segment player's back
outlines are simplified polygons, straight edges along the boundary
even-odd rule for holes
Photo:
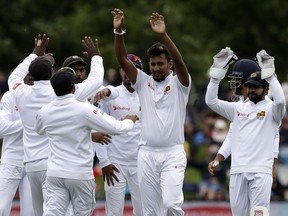
[[[93,152],[91,137],[91,129],[87,124],[85,111],[88,105],[92,113],[90,104],[80,102],[76,101],[73,94],[70,94],[58,97],[53,101],[41,109],[37,118],[41,118],[40,133],[46,133],[49,138],[51,154],[48,160],[48,175],[58,177],[62,177],[67,178],[73,176],[73,178],[80,179],[85,178],[85,175],[89,175],[88,179],[90,179],[92,174]]]
[[[34,128],[36,117],[37,111],[41,109],[44,105],[49,103],[55,98],[55,94],[52,88],[49,79],[44,81],[35,81],[33,86],[26,85],[22,85],[15,89],[16,103],[19,110],[20,117],[23,125],[24,160],[26,162],[28,162],[46,158],[48,158],[49,153],[48,144],[48,140],[47,136],[40,135],[35,132]]]

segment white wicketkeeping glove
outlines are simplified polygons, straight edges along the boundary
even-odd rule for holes
[[[209,72],[209,73],[212,78],[218,79],[222,79],[224,78],[229,66],[229,64],[233,63],[234,61],[238,59],[238,58],[231,49],[230,47],[225,47],[227,48],[223,49],[213,57],[213,64],[210,69]]]
[[[264,49],[262,50],[256,54],[257,61],[261,69],[261,79],[265,79],[271,77],[275,72],[274,57],[270,56]]]

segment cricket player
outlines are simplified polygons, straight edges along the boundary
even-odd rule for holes
[[[258,71],[262,71],[258,64],[254,60],[248,59],[241,59],[236,62],[233,66],[232,73],[227,76],[231,79],[228,81],[230,84],[230,88],[232,92],[232,101],[239,102],[243,103],[248,97],[246,89],[244,85],[248,78],[253,72]],[[213,165],[218,164],[222,161],[228,158],[231,154],[231,144],[232,146],[231,140],[233,123],[231,123],[229,128],[228,135],[221,146],[216,157],[208,165],[208,170],[212,176],[214,174],[214,170],[218,167]],[[274,147],[273,152],[274,156],[273,171],[273,181],[276,181],[276,165],[278,157],[279,151],[279,131],[278,129],[274,142]],[[266,96],[266,100],[270,100],[268,96]]]
[[[49,143],[47,135],[40,135],[36,133],[34,128],[37,111],[41,109],[43,105],[47,104],[55,98],[56,96],[50,83],[50,79],[53,73],[53,66],[51,61],[44,55],[49,42],[49,37],[43,33],[43,35],[39,34],[35,40],[33,52],[19,64],[13,71],[9,77],[8,81],[9,87],[12,91],[15,97],[16,103],[23,126],[24,161],[24,164],[31,187],[34,212],[36,216],[43,215],[43,205],[45,197],[45,192],[46,188],[45,184],[47,165],[47,159],[50,154]],[[75,85],[75,97],[77,100],[84,101],[102,85],[104,73],[103,60],[100,54],[97,41],[94,42],[90,37],[84,37],[83,42],[84,47],[91,59],[91,70],[87,79],[81,83]],[[23,79],[29,71],[34,79],[34,85],[30,86],[23,83]]]
[[[0,104],[0,136],[3,136],[2,150],[1,153],[0,176],[0,195],[1,199],[0,204],[0,216],[9,216],[10,214],[13,199],[15,195],[17,188],[19,188],[20,202],[20,215],[22,216],[29,215],[34,216],[30,185],[26,173],[23,161],[24,160],[23,137],[23,127],[15,101],[14,97],[10,90],[5,93],[2,98]],[[33,84],[33,79],[31,79],[31,75],[27,75],[24,79],[25,84]]]
[[[75,92],[74,76],[67,70],[65,71],[56,73],[51,79],[51,83],[56,95],[56,99],[41,108],[37,113],[37,117],[35,125],[35,131],[41,135],[47,134],[49,139],[50,151],[51,152],[48,160],[47,177],[46,181],[47,187],[47,207],[44,212],[44,216],[64,216],[71,201],[73,207],[74,215],[89,216],[92,214],[95,206],[95,182],[92,169],[93,163],[94,150],[90,135],[92,129],[102,132],[106,132],[110,134],[117,134],[126,133],[133,128],[134,123],[137,119],[136,115],[126,116],[123,121],[119,121],[112,117],[93,105],[76,101],[73,93]]]
[[[180,53],[175,45],[167,33],[163,16],[157,13],[153,13],[151,17],[150,24],[152,29],[160,38],[163,43],[157,43],[148,48],[149,66],[152,75],[148,75],[135,67],[128,57],[124,41],[124,11],[115,8],[112,12],[114,16],[114,39],[116,55],[121,68],[125,71],[127,76],[133,85],[132,86],[138,94],[140,99],[142,121],[141,138],[139,145],[138,160],[138,176],[142,201],[143,215],[155,215],[160,216],[165,215],[184,215],[182,208],[184,198],[182,189],[187,160],[184,148],[184,124],[186,111],[186,107],[191,86],[191,78]],[[171,69],[174,68],[174,74]]]
[[[257,59],[262,72],[253,72],[245,83],[246,88],[249,98],[242,103],[223,101],[217,98],[219,84],[226,74],[229,64],[235,56],[233,51],[227,47],[214,56],[214,61],[210,71],[211,78],[209,82],[205,99],[208,106],[213,110],[224,117],[233,122],[231,141],[231,153],[232,157],[229,188],[230,198],[230,203],[233,216],[249,216],[250,210],[256,206],[263,206],[269,210],[272,181],[273,152],[274,140],[285,111],[285,98],[280,84],[275,75],[274,58],[267,54],[265,50],[261,50],[257,55]],[[269,100],[266,97],[270,85],[273,101]]]
[[[105,181],[104,188],[105,186],[105,195],[106,203],[105,207],[107,216],[123,216],[124,210],[126,188],[128,187],[131,197],[134,215],[141,216],[142,212],[141,199],[137,174],[137,167],[138,145],[140,140],[141,126],[141,109],[138,95],[131,85],[130,81],[126,75],[125,71],[120,67],[120,74],[123,84],[115,88],[119,91],[119,95],[116,99],[101,103],[101,108],[103,111],[119,120],[129,114],[136,114],[140,120],[136,122],[133,129],[126,134],[113,136],[110,143],[107,145],[96,145],[96,152]],[[136,55],[128,54],[128,57],[137,69],[143,70],[142,61]]]

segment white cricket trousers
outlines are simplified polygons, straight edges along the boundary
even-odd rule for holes
[[[184,199],[182,190],[185,170],[187,163],[186,155],[182,144],[177,146],[160,148],[141,146],[138,153],[138,179],[142,201],[143,215],[146,216],[183,216],[184,212],[181,207]]]
[[[240,174],[231,174],[230,179],[229,189],[230,199],[230,203],[232,211],[232,216],[250,216],[250,211],[252,207],[257,206],[265,206],[270,212],[270,201],[271,191],[273,179],[271,174],[259,173],[242,173]]]
[[[105,195],[106,201],[105,206],[106,212],[106,216],[123,216],[124,207],[125,199],[125,192],[127,185],[131,195],[131,199],[133,208],[133,215],[142,216],[142,209],[140,193],[137,174],[137,166],[133,166],[121,165],[113,163],[118,169],[120,173],[115,172],[120,182],[114,181],[114,186],[112,185],[108,186],[106,180],[104,184],[105,190]]]
[[[35,216],[42,216],[45,208],[46,194],[46,187],[45,183],[46,177],[46,170],[41,170],[43,171],[27,172],[26,170],[29,181],[31,189],[32,199],[33,206],[34,210]]]
[[[34,216],[30,186],[25,170],[25,168],[7,164],[1,164],[0,167],[0,216],[9,216],[10,214],[13,199],[18,188],[19,188],[20,202],[20,216]]]
[[[74,216],[91,216],[95,208],[96,201],[95,200],[95,191],[96,185],[94,179],[88,180],[82,180],[68,179],[55,177],[47,176],[46,181],[47,191],[46,196],[47,194],[47,201],[45,210],[43,216],[65,216],[69,204],[71,201],[73,208]]]

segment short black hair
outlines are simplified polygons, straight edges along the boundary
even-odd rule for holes
[[[147,54],[149,58],[152,57],[156,56],[160,56],[160,55],[164,54],[167,60],[170,61],[171,59],[170,53],[169,52],[166,46],[163,44],[159,42],[155,44],[154,44],[147,50]]]
[[[48,80],[51,78],[53,71],[53,66],[51,62],[47,57],[43,56],[40,56],[36,58],[31,62],[28,70],[32,77],[33,77],[34,81],[44,80]]]
[[[74,86],[74,76],[68,69],[60,72],[55,73],[52,77],[50,81],[56,95],[58,96],[62,96],[70,93]]]

